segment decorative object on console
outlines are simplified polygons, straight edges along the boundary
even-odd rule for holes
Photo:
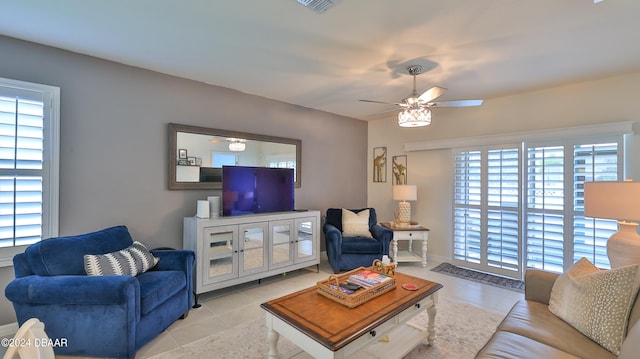
[[[209,203],[209,208],[210,206],[209,212],[210,218],[218,218],[220,214],[220,197],[218,196],[208,196],[207,199]]]
[[[400,201],[398,205],[397,220],[401,225],[405,224],[408,225],[411,221],[411,204],[407,201],[413,201],[417,200],[417,186],[413,185],[394,185],[392,188],[392,196],[393,200]]]
[[[640,264],[640,236],[637,232],[638,223],[629,221],[640,221],[640,204],[638,200],[640,196],[640,182],[633,182],[628,180],[617,182],[591,182],[585,183],[584,194],[584,208],[585,216],[599,218],[614,219],[618,220],[618,231],[611,236],[607,243],[607,252],[612,269],[633,264]]]
[[[210,206],[209,201],[205,200],[198,200],[197,203],[197,210],[196,217],[201,218],[209,218],[210,214]]]

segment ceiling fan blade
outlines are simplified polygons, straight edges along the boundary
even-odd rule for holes
[[[445,93],[447,89],[441,87],[435,86],[427,90],[422,94],[420,95],[418,99],[423,103],[427,103],[440,96]]]
[[[360,99],[359,101],[363,102],[374,103],[382,104],[395,105],[401,105],[403,104],[397,103],[393,103],[380,101],[370,100]]]
[[[455,100],[451,101],[447,101],[435,102],[428,103],[428,107],[463,107],[478,106],[482,105],[483,101],[484,100]]]

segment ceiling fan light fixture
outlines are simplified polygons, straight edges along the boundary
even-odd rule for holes
[[[408,108],[403,110],[398,113],[398,125],[401,127],[420,127],[429,125],[431,122],[431,111],[426,108]]]
[[[230,151],[239,152],[245,151],[246,147],[246,140],[243,139],[233,138],[226,139],[230,141],[228,147]]]

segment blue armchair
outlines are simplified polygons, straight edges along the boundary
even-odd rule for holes
[[[343,236],[342,208],[328,208],[326,215],[325,223],[323,226],[323,231],[325,235],[327,255],[331,266],[335,273],[345,270],[350,270],[362,266],[366,267],[371,266],[374,259],[382,259],[382,255],[389,255],[390,243],[393,238],[393,231],[378,224],[375,209],[369,208],[350,210],[355,213],[368,209],[369,213],[368,226],[371,237],[361,236],[353,236],[347,237]]]
[[[30,318],[39,318],[44,324],[49,337],[67,345],[53,348],[57,355],[68,355],[102,357],[134,357],[137,350],[154,338],[180,317],[185,318],[191,308],[192,294],[192,273],[194,253],[188,250],[150,250],[154,257],[159,258],[158,263],[149,270],[136,276],[122,275],[88,276],[85,271],[84,255],[111,253],[130,247],[133,242],[126,226],[118,226],[91,233],[74,236],[46,239],[30,246],[24,252],[13,257],[15,278],[5,289],[5,295],[13,304],[20,325]]]

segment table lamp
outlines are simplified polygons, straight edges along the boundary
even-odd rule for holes
[[[417,200],[417,187],[414,185],[393,185],[392,188],[392,200],[400,201],[398,204],[397,221],[402,225],[406,225],[410,224],[411,218],[411,204],[407,201],[413,201]]]
[[[618,224],[618,231],[611,236],[607,242],[607,254],[612,268],[635,264],[640,264],[640,236],[637,231],[638,223],[632,222],[640,220],[640,182],[625,181],[617,182],[586,182],[584,189],[584,210],[585,216],[597,218],[616,219]]]

